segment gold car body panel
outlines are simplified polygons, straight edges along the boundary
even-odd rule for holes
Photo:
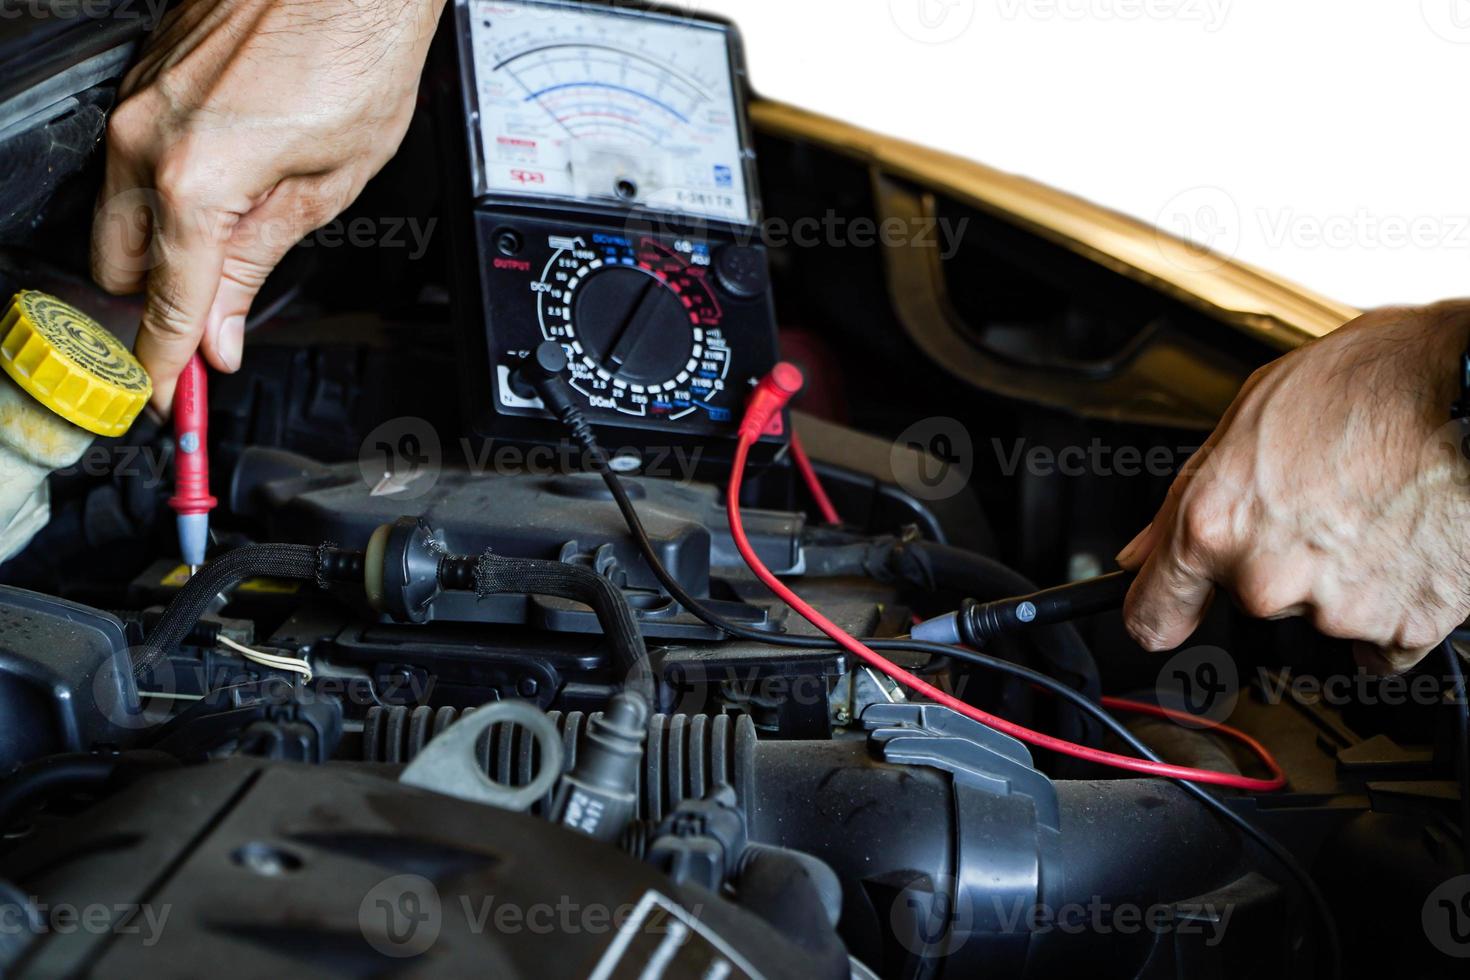
[[[757,99],[750,108],[754,128],[772,136],[807,142],[863,162],[879,174],[908,181],[998,217],[1254,335],[1276,347],[1288,350],[1331,331],[1357,316],[1360,310],[1327,298],[1263,270],[1198,247],[1149,224],[1039,183],[951,154],[868,131],[854,125],[779,102]]]

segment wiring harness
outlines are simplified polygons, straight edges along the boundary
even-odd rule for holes
[[[1169,765],[1101,704],[1056,679],[1029,668],[962,647],[910,639],[870,639],[859,642],[828,621],[833,631],[868,654],[859,658],[892,677],[890,670],[912,677],[874,651],[908,651],[965,662],[1022,680],[1065,700],[1095,720],[1141,759],[1112,755],[1133,772],[1137,764],[1155,768],[1151,774],[1172,778],[1218,817],[1270,855],[1295,879],[1315,911],[1328,964],[1327,976],[1341,976],[1341,955],[1337,926],[1327,899],[1305,868],[1281,843],[1206,790],[1193,776],[1200,773],[1216,783],[1226,774]],[[565,370],[565,356],[559,345],[545,344],[534,355],[524,375],[581,447],[595,471],[601,476],[650,570],[672,598],[692,615],[732,637],[785,647],[852,650],[829,631],[828,638],[789,636],[751,629],[724,620],[687,592],[664,567],[619,476],[608,466],[608,459],[571,396],[561,372]],[[756,388],[742,423],[727,501],[732,528],[745,560],[763,568],[743,532],[739,493],[750,448],[773,417],[802,388],[802,378],[795,366],[782,364]],[[820,616],[766,569],[762,581],[783,591],[814,614]],[[991,716],[945,695],[963,707],[962,713],[989,725]],[[1272,759],[1272,778],[1255,782],[1275,789],[1285,778]],[[916,677],[919,691],[938,690]],[[1118,708],[1134,709],[1134,703],[1117,702]],[[1155,706],[1145,705],[1140,707],[1152,714]],[[1225,734],[1245,736],[1232,729]]]

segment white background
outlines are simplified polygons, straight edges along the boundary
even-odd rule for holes
[[[754,86],[763,94],[1028,176],[1168,228],[1350,304],[1368,306],[1470,295],[1470,0],[676,0],[732,18],[743,28]]]

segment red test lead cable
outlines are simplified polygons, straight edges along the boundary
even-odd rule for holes
[[[191,576],[204,562],[209,539],[209,513],[217,504],[216,498],[211,495],[207,446],[208,400],[206,367],[200,355],[195,353],[178,379],[173,402],[173,418],[176,440],[175,467],[175,493],[168,503],[177,515],[177,528],[182,560],[189,566]]]
[[[730,531],[739,553],[754,573],[774,594],[855,657],[913,691],[967,717],[1034,746],[1106,766],[1151,776],[1171,778],[1253,792],[1268,792],[1281,789],[1286,781],[1278,766],[1263,753],[1273,771],[1272,779],[1260,779],[1134,758],[1084,746],[1035,731],[983,711],[943,691],[881,656],[825,617],[777,578],[763,563],[747,539],[740,508],[740,492],[749,451],[765,431],[774,413],[781,411],[804,382],[797,367],[782,362],[756,387],[741,423],[726,502]]]
[[[1279,784],[1277,788],[1283,788],[1287,781],[1285,774],[1277,760],[1265,746],[1246,732],[1223,723],[1212,722],[1199,716],[1154,704],[1115,697],[1103,696],[1099,703],[1110,711],[1139,714],[1169,720],[1186,727],[1190,727],[1237,741],[1248,748],[1272,774],[1272,781]]]
[[[825,523],[835,526],[843,524],[841,518],[823,485],[793,426],[790,438],[790,452],[793,462],[816,505]]]

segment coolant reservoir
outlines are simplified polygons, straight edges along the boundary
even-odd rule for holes
[[[151,396],[151,381],[133,355],[101,325],[57,298],[33,290],[16,293],[0,322],[0,470],[0,562],[19,552],[49,520],[48,474],[76,463],[96,436],[119,436],[126,433]]]

